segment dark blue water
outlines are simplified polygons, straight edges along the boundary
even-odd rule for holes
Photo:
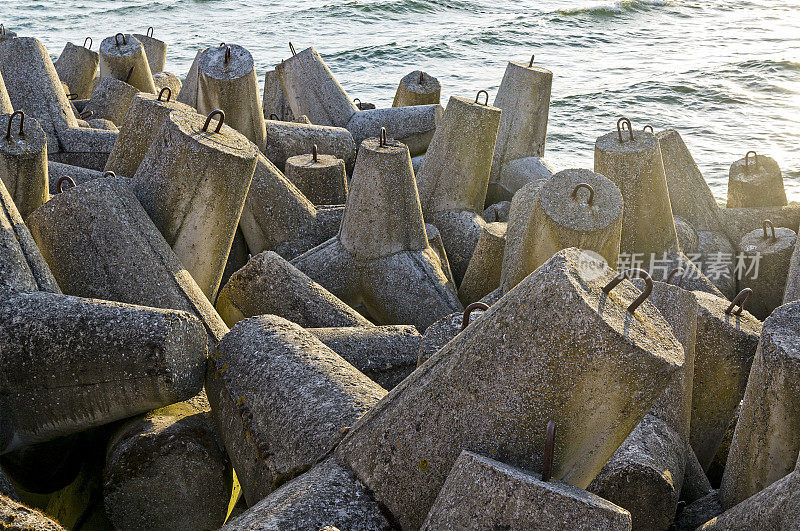
[[[450,95],[469,97],[486,88],[493,98],[508,60],[526,61],[535,53],[537,64],[553,70],[555,77],[546,157],[558,168],[591,167],[595,137],[611,130],[619,116],[629,116],[636,125],[652,124],[656,128],[678,128],[718,199],[724,199],[729,164],[752,149],[775,158],[782,167],[790,199],[800,200],[800,0],[717,1],[649,0],[598,1],[382,0],[321,1],[207,0],[119,1],[97,0],[0,0],[0,22],[21,34],[40,37],[55,58],[68,40],[78,44],[90,35],[96,42],[119,31],[143,33],[148,26],[155,26],[155,36],[170,43],[167,70],[184,76],[198,48],[224,42],[241,44],[253,53],[262,82],[264,69],[289,56],[288,40],[299,50],[313,44],[352,96],[384,106],[391,104],[397,82],[405,73],[420,68],[440,78],[444,104]]]

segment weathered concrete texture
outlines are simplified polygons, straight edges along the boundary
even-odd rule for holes
[[[694,160],[688,148],[678,132],[672,128],[655,134],[661,151],[672,211],[675,216],[679,216],[687,220],[698,231],[719,231],[719,207],[707,183]],[[682,247],[683,251],[687,253],[692,252]]]
[[[153,75],[153,80],[157,92],[160,92],[165,87],[170,89],[171,93],[171,99],[176,101],[178,95],[182,89],[182,82],[176,75],[168,72],[159,72],[154,74]]]
[[[26,506],[3,494],[0,494],[0,521],[3,529],[18,531],[64,531],[64,528],[56,522],[48,517],[38,510]]]
[[[359,110],[338,82],[317,51],[310,47],[282,62],[275,67],[276,72],[286,98],[295,116],[306,115],[313,124],[341,127],[345,127],[353,115]]]
[[[392,107],[399,107],[438,104],[440,103],[441,85],[435,77],[421,71],[417,70],[405,75],[400,81],[394,97]]]
[[[790,270],[791,257],[797,241],[796,233],[792,230],[787,228],[775,228],[775,239],[769,227],[766,232],[762,229],[757,229],[747,234],[741,241],[738,249],[752,260],[758,260],[758,268],[751,271],[742,271],[737,279],[739,289],[751,288],[753,292],[748,303],[748,310],[760,320],[766,319],[774,309],[783,304],[784,294],[787,281],[787,274]]]
[[[646,301],[632,314],[625,309],[640,292],[625,280],[607,296],[601,289],[616,275],[609,267],[589,279],[579,266],[581,251],[573,248],[558,253],[429,359],[356,423],[336,450],[405,527],[420,526],[461,449],[495,457],[508,464],[541,471],[546,425],[552,419],[560,433],[556,439],[553,477],[581,488],[585,488],[648,410],[683,363],[683,349],[654,305]],[[598,403],[607,404],[602,413],[595,408]],[[582,355],[586,348],[594,352],[590,358]]]
[[[736,250],[724,233],[712,231],[698,231],[697,236],[698,240],[697,253],[703,269],[708,277],[726,298],[732,300],[737,293],[736,286],[736,281],[734,273]]]
[[[94,79],[98,70],[99,60],[99,54],[83,46],[77,46],[68,41],[61,54],[54,64],[60,80],[66,83],[70,88],[70,92],[75,95],[77,99],[88,99],[92,92]]]
[[[65,176],[70,177],[76,185],[95,179],[103,177],[104,173],[101,171],[93,170],[76,166],[50,161],[48,164],[48,181],[49,195],[52,196],[58,194],[58,181]],[[61,186],[68,187],[67,183]]]
[[[221,125],[213,120],[206,131],[202,130],[207,119],[200,115],[173,111],[149,149],[133,178],[133,189],[142,205],[183,264],[210,300],[214,300],[254,172],[259,150],[242,135],[224,124],[218,133],[211,129]]]
[[[344,161],[334,156],[318,153],[316,157],[312,154],[299,155],[289,158],[286,163],[285,177],[291,182],[315,205],[336,205],[346,203],[348,185]]]
[[[295,121],[295,117],[286,98],[275,70],[271,69],[266,71],[265,76],[262,103],[263,116],[265,120],[271,120],[272,115],[278,116],[276,120],[290,122]]]
[[[716,491],[713,492],[689,505],[677,516],[675,522],[675,531],[695,531],[699,526],[712,519],[723,512]]]
[[[505,163],[500,170],[498,181],[490,181],[487,193],[487,203],[494,203],[498,201],[510,201],[514,194],[524,186],[531,182],[543,182],[549,179],[556,171],[550,163],[541,157],[532,156],[511,160]]]
[[[300,531],[318,531],[329,528],[358,531],[382,531],[394,528],[370,493],[337,457],[331,456],[302,475],[285,484],[222,528],[226,531],[282,531],[286,529],[294,529]]]
[[[425,223],[425,227],[429,245],[439,259],[441,268],[444,273],[447,280],[455,286],[455,282],[449,264],[446,251],[443,244],[440,232],[435,226],[429,223]]]
[[[315,247],[336,236],[339,230],[345,207],[344,205],[321,205],[315,208],[316,214],[314,221],[313,231],[307,233],[275,245],[272,250],[287,260],[292,260],[297,257]]]
[[[482,216],[487,223],[494,222],[508,222],[511,201],[501,201],[501,202],[492,204],[485,209]]]
[[[216,305],[218,312],[229,326],[247,317],[270,314],[285,318],[305,328],[370,326],[370,322],[324,288],[274,252],[266,251],[251,258],[244,267],[234,273],[220,292]]]
[[[712,487],[718,489],[721,484],[722,479],[727,462],[730,448],[740,412],[742,407],[742,401],[737,406],[728,423],[721,441],[710,465],[706,471],[706,474]]]
[[[218,354],[209,367],[207,389],[213,413],[226,449],[236,470],[247,504],[253,505],[291,478],[307,470],[341,438],[343,428],[350,426],[387,393],[312,335],[297,325],[277,316],[261,316],[247,319],[236,324],[219,344]]]
[[[202,48],[197,51],[189,70],[183,81],[181,89],[175,100],[195,108],[196,109],[198,88],[198,62],[200,57],[207,48]]]
[[[783,296],[783,305],[800,299],[800,238],[797,238],[790,260],[786,281],[786,285]]]
[[[142,45],[152,74],[163,72],[165,65],[167,49],[167,44],[159,39],[154,38],[151,31],[149,34],[132,34]]]
[[[118,429],[109,443],[103,477],[104,500],[106,511],[116,529],[187,530],[216,530],[224,523],[231,495],[233,475],[231,466],[216,433],[210,408],[203,393],[190,400],[156,410],[128,422]]]
[[[101,78],[112,77],[126,82],[143,92],[155,93],[155,87],[152,77],[152,73],[142,43],[131,34],[119,34],[105,38],[101,43],[99,50],[100,59],[99,64],[99,74]]]
[[[241,228],[237,228],[225,266],[220,285],[221,287],[225,285],[233,274],[247,264],[252,255],[248,247],[243,234]],[[219,298],[219,291],[216,297]]]
[[[555,529],[590,530],[613,530],[626,531],[631,529],[631,514],[626,510],[606,500],[573,486],[558,482],[543,482],[538,475],[468,451],[462,451],[453,466],[421,529],[426,530],[455,529],[512,529],[551,530]]]
[[[797,529],[800,516],[800,471],[796,470],[733,507],[699,527],[697,531],[712,531],[719,530],[742,531],[783,530]]]
[[[49,199],[49,192],[47,156],[47,141],[45,133],[34,118],[24,119],[24,125],[19,115],[14,118],[10,115],[0,115],[0,131],[11,131],[10,139],[4,133],[0,135],[0,177],[9,192],[23,219]],[[13,121],[9,129],[9,120]]]
[[[755,155],[737,160],[730,166],[726,208],[781,206],[788,205],[780,168],[775,160],[766,155]]]
[[[681,492],[681,499],[688,504],[690,504],[706,496],[714,491],[710,483],[691,446],[687,444],[685,469],[684,474],[684,480]]]
[[[227,327],[144,211],[130,188],[130,180],[122,178],[94,180],[55,196],[27,219],[33,235],[60,286],[69,294],[161,308],[184,310],[197,316],[204,324],[212,347],[228,331]]]
[[[109,120],[118,126],[122,125],[134,97],[141,92],[138,89],[122,80],[111,77],[105,77],[101,79],[92,92],[91,97],[85,108],[86,112],[92,111],[92,118],[99,118]]]
[[[351,306],[365,305],[372,319],[379,324],[413,324],[421,331],[442,316],[461,309],[455,288],[444,273],[438,255],[429,247],[407,146],[393,140],[382,146],[378,139],[367,139],[361,145],[350,192],[338,236],[324,243],[293,260],[295,266]]]
[[[702,292],[694,291],[699,307],[695,348],[695,360],[690,443],[704,471],[708,469],[721,442],[729,422],[744,394],[753,358],[757,348],[762,324],[745,309],[739,316],[736,307],[731,314],[724,313],[731,303],[727,300]]]
[[[575,169],[559,172],[541,186],[525,215],[515,215],[511,223],[514,237],[519,239],[513,247],[508,247],[503,259],[501,286],[506,293],[559,250],[571,247],[575,247],[598,254],[612,268],[616,268],[620,250],[620,241],[623,224],[623,198],[617,186],[604,176],[585,169]],[[523,213],[518,208],[515,213]],[[591,191],[584,186],[589,185]]]
[[[730,508],[765,488],[794,470],[800,450],[800,340],[800,301],[777,308],[764,323],[759,344],[749,376],[741,410],[731,446],[719,494],[723,507]]]
[[[499,183],[502,166],[513,160],[528,157],[540,157],[544,155],[553,73],[547,69],[522,63],[509,62],[506,69],[494,102],[494,106],[501,109],[502,113],[492,165],[491,181]],[[512,193],[517,190],[509,189]]]
[[[0,385],[6,426],[0,452],[80,431],[188,398],[201,389],[207,353],[205,334],[200,322],[188,313],[97,301],[46,293],[31,293],[6,299],[0,307],[0,341],[4,370]]]
[[[114,131],[84,128],[62,130],[59,134],[59,140],[62,151],[49,154],[49,160],[102,171],[117,139],[118,133]],[[50,144],[48,138],[48,149]]]
[[[11,114],[14,110],[12,105],[1,73],[0,76],[0,114]]]
[[[251,252],[259,253],[295,239],[311,240],[306,250],[324,241],[325,237],[319,237],[320,227],[316,220],[317,212],[314,206],[295,185],[290,182],[265,156],[258,152],[252,180],[243,208],[239,223]]]
[[[761,227],[764,219],[769,219],[777,228],[782,227],[789,228],[797,232],[800,221],[800,204],[793,204],[782,207],[736,208],[721,208],[719,212],[723,230],[731,242],[738,243],[749,232]]]
[[[397,107],[363,110],[354,114],[345,126],[351,133],[357,145],[367,138],[379,136],[382,128],[386,128],[387,136],[407,145],[412,156],[424,154],[429,146],[444,112],[441,104],[433,105],[419,105],[411,107]]]
[[[459,298],[464,306],[479,300],[484,296],[500,286],[503,258],[506,239],[507,223],[487,223],[482,226],[482,230],[477,244],[468,265],[459,288]]]
[[[167,92],[161,96],[140,92],[132,97],[123,122],[119,136],[105,166],[105,171],[114,171],[117,176],[133,177],[153,142],[159,136],[162,127],[169,117],[171,111],[182,111],[186,113],[194,113],[193,109],[187,105],[174,101],[167,101]]]
[[[266,133],[257,79],[252,56],[243,46],[232,44],[206,48],[197,59],[197,77],[195,102],[194,106],[200,114],[205,115],[216,109],[222,109],[226,115],[226,124],[238,131],[258,146],[264,146]]]
[[[101,118],[96,119],[91,119],[87,121],[89,128],[104,130],[118,133],[119,129],[112,121]]]
[[[344,160],[347,171],[351,174],[356,158],[356,145],[349,131],[341,127],[333,127],[267,119],[266,124],[267,135],[263,153],[283,172],[287,160],[293,156],[311,153],[314,145],[318,146],[319,152]]]
[[[391,390],[416,369],[419,349],[421,345],[422,337],[414,326],[407,325],[392,325],[388,326],[373,326],[322,328],[306,328],[317,338],[364,374],[386,390]]]
[[[461,332],[463,320],[463,312],[458,312],[450,315],[446,316],[434,323],[426,329],[421,342],[417,362],[417,366],[421,365],[436,353],[446,344]],[[470,322],[471,322],[483,315],[484,311],[480,309],[474,309],[470,315]]]
[[[632,141],[627,131],[623,131],[621,143],[617,132],[609,133],[598,138],[595,145],[594,170],[608,178],[620,188],[624,202],[623,220],[620,251],[624,253],[644,253],[645,258],[654,252],[658,257],[664,252],[679,250],[671,206],[659,142],[654,135],[643,131],[637,131]]]
[[[693,225],[684,219],[678,216],[674,216],[674,221],[680,249],[686,254],[690,255],[698,252],[699,242],[699,236]]]
[[[2,470],[0,470],[0,494],[6,496],[15,501],[19,501],[17,494],[11,482]]]

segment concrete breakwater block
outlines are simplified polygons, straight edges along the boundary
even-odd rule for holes
[[[626,281],[613,288],[614,272],[608,268],[588,279],[579,267],[581,251],[573,248],[558,252],[402,382],[355,424],[336,450],[403,526],[420,527],[462,448],[494,457],[508,464],[539,472],[543,466],[545,425],[552,419],[562,435],[556,438],[553,477],[584,489],[643,417],[684,362],[683,349],[654,304],[647,302],[630,304],[635,299],[643,300],[643,294]],[[594,406],[598,402],[615,405],[600,415]],[[583,344],[592,350],[592,356],[584,356]],[[568,377],[562,369],[566,363],[571,367]],[[592,332],[575,335],[576,328]]]
[[[91,49],[92,41],[88,36],[83,46],[77,46],[68,41],[54,65],[60,80],[66,83],[72,95],[78,99],[86,99],[90,97],[93,88],[93,84],[99,65],[99,54]],[[89,47],[84,46],[89,42]]]
[[[800,204],[793,204],[781,207],[720,208],[719,212],[723,231],[734,244],[738,244],[746,234],[754,230],[761,228],[764,220],[768,219],[777,227],[789,228],[797,232],[800,222]]]
[[[49,199],[49,181],[47,159],[47,139],[43,130],[35,119],[25,117],[24,111],[18,111],[12,114],[0,115],[0,131],[4,131],[0,137],[0,177],[9,192],[23,219]]]
[[[346,203],[348,185],[344,161],[331,155],[320,154],[316,145],[312,149],[312,153],[294,156],[287,160],[285,176],[291,182],[315,205],[337,205]]]
[[[631,529],[631,514],[626,510],[600,497],[564,483],[543,481],[541,476],[465,450],[457,458],[421,529],[426,530],[451,529],[527,529],[546,530],[567,528],[577,530],[613,530],[626,531]]]
[[[775,160],[765,155],[759,155],[754,151],[749,151],[744,158],[735,161],[731,166],[729,172],[727,203],[727,208],[781,206],[788,205],[780,167]]]
[[[753,266],[751,270],[742,271],[737,281],[740,289],[750,288],[752,293],[748,306],[750,312],[760,320],[766,319],[774,309],[783,304],[784,294],[787,282],[787,274],[790,270],[791,258],[796,245],[797,237],[795,231],[787,228],[775,228],[771,221],[765,220],[761,229],[757,229],[748,233],[739,244],[740,251],[753,260],[758,260],[758,267]]]
[[[790,260],[786,281],[786,285],[783,297],[783,305],[800,299],[800,238],[797,238]]]
[[[207,384],[210,403],[226,449],[240,480],[245,498],[249,505],[253,505],[291,478],[307,470],[340,440],[343,428],[349,427],[384,396],[386,392],[311,334],[295,324],[276,316],[262,316],[247,319],[236,324],[220,343],[217,356],[210,365]]]
[[[169,88],[174,99],[176,99],[182,88],[182,81],[174,74],[167,72],[161,72],[153,74],[154,85],[155,84],[157,92],[159,92],[164,88]]]
[[[146,58],[152,74],[163,72],[165,65],[167,49],[167,43],[153,37],[154,31],[154,27],[149,27],[145,34],[132,34],[141,43],[145,53]]]
[[[295,121],[295,117],[286,98],[276,72],[274,68],[265,73],[263,98],[262,103],[263,116],[265,120],[273,120],[291,122]]]
[[[55,521],[49,518],[40,511],[27,506],[9,497],[4,494],[0,494],[0,519],[6,529],[22,530],[60,531],[65,531],[65,529]]]
[[[5,114],[9,114],[13,112],[13,107],[10,100],[4,81],[0,73],[0,113]]]
[[[356,144],[351,133],[344,128],[291,122],[268,119],[266,123],[267,135],[264,153],[281,171],[285,170],[286,162],[290,157],[311,153],[314,145],[318,145],[318,151],[343,160],[348,174],[352,173],[356,157]]]
[[[507,230],[507,223],[492,222],[484,224],[481,229],[481,234],[470,259],[459,287],[459,297],[462,303],[466,305],[478,300],[500,286],[503,260]]]
[[[396,91],[392,106],[393,107],[428,105],[440,104],[441,85],[437,79],[429,74],[418,70],[416,70],[402,77]]]
[[[152,78],[152,74],[143,45],[134,35],[130,34],[117,33],[116,35],[105,38],[100,44],[99,53],[100,57],[99,68],[99,74],[101,78],[110,77],[125,81],[143,92],[155,93],[156,89]]]
[[[86,113],[91,112],[92,118],[108,120],[118,126],[122,125],[134,97],[141,91],[127,82],[111,77],[105,77],[100,79],[92,92],[91,96],[84,109]]]

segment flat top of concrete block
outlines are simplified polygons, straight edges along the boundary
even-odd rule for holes
[[[623,197],[616,185],[604,176],[587,169],[569,169],[557,173],[543,184],[539,191],[538,198],[545,213],[558,224],[579,231],[594,231],[605,228],[620,218],[623,210]],[[590,189],[581,185],[589,185]]]
[[[20,131],[21,120],[19,115],[15,116],[9,129],[9,120],[12,115],[7,114],[0,116],[0,151],[8,155],[16,156],[37,155],[46,149],[46,136],[44,131],[37,120],[31,117],[25,117],[22,131]],[[10,130],[10,138],[5,137]]]
[[[93,99],[97,100],[99,95],[106,97],[119,97],[126,93],[133,93],[134,95],[140,91],[137,88],[124,81],[111,77],[104,77],[99,79],[92,93],[92,99],[89,100],[90,104]]]
[[[516,67],[535,72],[548,75],[552,78],[552,72],[548,69],[535,65],[528,63],[511,61],[508,63],[508,67]]]
[[[407,91],[419,94],[431,94],[441,90],[441,85],[437,78],[419,70],[415,70],[406,75],[401,79],[401,83]]]
[[[794,247],[796,239],[796,233],[791,229],[779,227],[775,229],[775,239],[773,239],[771,230],[767,228],[767,237],[765,237],[763,228],[752,231],[746,234],[743,238],[740,244],[740,248],[743,252],[750,253],[773,254],[786,252],[790,253]]]
[[[472,99],[452,96],[448,102],[448,107],[452,104],[457,104],[455,103],[466,105],[470,107],[480,108],[484,108],[491,112],[501,113],[501,109],[492,105],[483,105],[483,97],[481,94],[479,98]]]
[[[203,74],[214,79],[225,80],[237,79],[252,72],[254,68],[254,62],[251,54],[244,47],[234,44],[229,45],[222,45],[206,49],[199,58],[198,65],[199,71]]]
[[[317,154],[317,160],[314,162],[312,154],[302,154],[289,157],[286,162],[286,166],[291,166],[307,168],[327,168],[339,165],[344,165],[344,161],[332,155]]]
[[[103,55],[113,57],[124,57],[136,54],[140,51],[144,53],[143,46],[139,40],[131,34],[116,35],[105,38],[101,43],[99,52]]]
[[[630,134],[627,130],[622,131],[622,142],[620,141],[618,132],[616,131],[603,135],[596,140],[595,149],[610,153],[622,154],[639,153],[658,148],[658,142],[655,136],[649,132],[639,131],[634,131],[634,139],[630,140]]]
[[[218,116],[211,120],[206,131],[202,131],[207,117],[194,113],[189,113],[178,111],[174,111],[170,114],[169,121],[175,124],[182,133],[196,142],[204,146],[221,151],[231,156],[252,159],[258,156],[258,148],[243,135],[234,129],[223,124],[219,132],[215,132],[218,125]]]
[[[735,308],[731,314],[726,314],[725,311],[730,305],[730,301],[724,298],[705,292],[695,290],[693,292],[698,302],[700,311],[698,315],[706,315],[728,324],[734,328],[744,333],[758,337],[762,329],[762,323],[758,319],[748,312],[745,304],[745,310],[739,315],[734,315],[738,308]]]
[[[132,35],[137,39],[144,45],[151,43],[163,45],[167,45],[165,42],[151,36],[147,35],[137,34]]]
[[[782,358],[789,357],[796,362],[800,360],[800,300],[776,308],[763,324],[760,347],[770,343],[780,349],[780,353],[774,348],[761,348],[764,357],[776,357],[776,353]]]
[[[159,95],[145,92],[140,92],[135,95],[131,102],[131,107],[137,103],[160,107],[165,109],[176,110],[191,113],[197,112],[190,106],[175,100],[176,94],[170,94],[168,102],[166,92],[159,100]],[[212,129],[210,125],[208,129]]]
[[[764,155],[750,155],[748,159],[742,158],[731,164],[729,171],[729,177],[744,183],[754,183],[763,179],[773,178],[781,175],[781,171],[777,162],[771,157]]]

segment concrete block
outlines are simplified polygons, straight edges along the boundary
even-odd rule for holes
[[[87,38],[82,46],[77,46],[68,41],[61,54],[54,64],[60,80],[66,83],[70,88],[70,92],[78,99],[88,99],[92,92],[94,79],[98,69],[99,61],[99,54],[91,50],[91,38]],[[89,48],[85,47],[86,41],[90,41]]]
[[[0,138],[0,177],[18,209],[23,219],[49,199],[49,183],[47,159],[47,141],[45,133],[34,118],[26,119],[23,110],[16,113],[0,116],[0,130],[11,134],[8,138],[3,132]]]
[[[765,155],[759,155],[754,151],[750,151],[745,157],[734,162],[730,167],[729,174],[727,204],[727,208],[779,206],[787,206],[787,200],[780,168],[775,160]]]
[[[797,236],[794,230],[786,228],[775,228],[768,219],[762,229],[757,229],[748,233],[739,244],[740,251],[754,260],[758,259],[758,268],[751,271],[743,271],[738,275],[737,282],[739,289],[751,288],[752,292],[748,306],[750,312],[760,320],[766,319],[774,309],[783,304],[784,294],[787,282],[787,274],[790,270],[791,257],[797,241]]]
[[[405,76],[401,79],[395,94],[392,107],[397,107],[440,104],[441,85],[435,77],[420,70],[415,70]]]
[[[99,50],[100,59],[99,64],[99,74],[101,78],[110,77],[125,81],[142,92],[156,93],[156,89],[152,78],[152,74],[143,45],[134,35],[118,33],[114,36],[108,37],[101,42]]]
[[[320,152],[344,160],[349,175],[352,171],[356,156],[356,145],[350,132],[342,127],[333,127],[266,119],[267,137],[263,153],[283,172],[286,162],[290,157],[304,154],[311,153],[315,144]]]
[[[134,37],[141,42],[152,74],[163,72],[165,64],[167,49],[167,43],[153,37],[153,28],[149,27],[146,34],[133,34]]]

